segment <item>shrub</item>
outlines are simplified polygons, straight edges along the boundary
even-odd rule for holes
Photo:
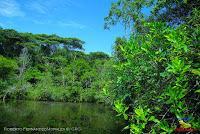
[[[195,55],[193,48],[193,40],[189,38],[186,30],[186,27],[182,26],[175,28],[170,28],[164,23],[157,23],[146,23],[144,27],[148,30],[145,35],[136,34],[127,41],[120,45],[118,50],[123,58],[117,59],[114,66],[117,77],[112,81],[114,86],[113,89],[115,92],[116,102],[122,99],[122,104],[120,108],[115,105],[115,108],[117,112],[124,116],[125,119],[129,121],[130,125],[128,127],[132,133],[152,132],[157,133],[171,133],[175,128],[179,120],[186,117],[190,117],[193,119],[199,119],[199,114],[196,110],[200,103],[194,103],[197,105],[193,105],[192,101],[194,96],[198,100],[199,95],[194,92],[198,89],[195,85],[199,78],[195,76],[198,72],[194,64],[197,64],[188,56]],[[190,123],[195,127],[197,122],[190,120]],[[197,81],[192,84],[191,81]],[[196,70],[196,74],[192,73]]]

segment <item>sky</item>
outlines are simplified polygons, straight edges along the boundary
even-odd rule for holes
[[[48,34],[56,34],[63,37],[76,37],[84,41],[85,41],[84,47],[86,53],[100,51],[110,54],[112,53],[112,47],[116,38],[122,36],[126,33],[124,29],[120,24],[111,28],[110,30],[104,30],[104,19],[108,14],[111,4],[115,0],[0,0],[0,26],[3,28],[11,28],[21,32],[43,33]]]

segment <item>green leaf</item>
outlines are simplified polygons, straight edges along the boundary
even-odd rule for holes
[[[122,129],[125,130],[126,130],[130,128],[131,127],[127,126]]]
[[[149,119],[149,121],[152,121],[156,123],[160,123],[160,121],[159,120],[154,117],[156,116],[151,116]]]
[[[141,129],[136,125],[135,124],[131,124],[131,126],[130,127],[133,133],[141,133]]]
[[[191,72],[196,75],[200,76],[200,68],[196,69],[192,69]]]
[[[194,92],[196,93],[200,93],[200,89],[199,89]]]

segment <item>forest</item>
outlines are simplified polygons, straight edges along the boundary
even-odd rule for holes
[[[20,33],[14,30],[10,29],[1,29],[0,33],[1,41],[1,65],[1,97],[3,100],[8,99],[20,99],[41,100],[62,101],[83,102],[81,101],[94,102],[101,102],[104,97],[101,90],[106,79],[102,80],[104,74],[104,70],[108,64],[110,57],[106,54],[102,52],[93,52],[89,54],[85,54],[83,51],[83,46],[84,42],[79,39],[75,38],[63,38],[56,35],[37,34],[25,33]]]
[[[112,26],[122,23],[125,29],[131,30],[129,37],[120,37],[116,38],[112,55],[109,55],[103,52],[92,52],[87,55],[84,51],[84,41],[77,38],[73,38],[61,37],[57,35],[22,33],[12,29],[0,28],[0,97],[1,101],[12,100],[56,101],[69,102],[79,102],[102,103],[110,106],[116,111],[116,115],[123,119],[127,125],[120,131],[137,134],[148,133],[157,134],[161,133],[166,134],[177,132],[184,130],[185,133],[198,133],[200,128],[200,80],[200,18],[200,0],[118,0],[112,3],[110,10],[105,18],[105,29],[112,30]],[[151,11],[147,16],[143,11],[144,7]]]

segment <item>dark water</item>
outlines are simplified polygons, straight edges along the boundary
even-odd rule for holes
[[[0,134],[9,133],[49,133],[84,134],[115,134],[122,133],[121,130],[123,127],[122,121],[118,119],[110,108],[99,104],[95,104],[83,103],[82,104],[76,103],[71,103],[49,102],[44,102],[22,101],[11,101],[4,103],[0,102]]]

